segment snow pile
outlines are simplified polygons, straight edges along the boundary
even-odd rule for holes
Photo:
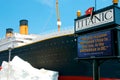
[[[4,61],[3,60],[2,67],[2,68],[0,72],[0,80],[58,80],[58,72],[44,69],[40,69],[40,70],[33,67],[27,62],[23,60],[16,56],[15,56],[11,62],[9,63],[8,63]]]

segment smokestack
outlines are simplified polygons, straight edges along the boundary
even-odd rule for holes
[[[118,5],[118,1],[120,0],[113,0],[113,3],[114,5]]]
[[[28,35],[28,20],[20,20],[20,34]]]
[[[7,28],[6,31],[6,38],[9,38],[13,36],[13,29],[11,28]]]

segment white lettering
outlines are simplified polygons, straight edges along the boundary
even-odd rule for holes
[[[94,18],[90,19],[92,17],[87,17],[76,21],[76,31],[85,29],[96,26],[107,23],[112,22],[114,19],[113,13],[114,15],[113,10],[114,9],[111,9],[106,11],[93,15],[93,17]]]

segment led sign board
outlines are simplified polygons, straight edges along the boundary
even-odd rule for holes
[[[82,35],[79,36],[77,40],[79,40],[77,42],[78,46],[77,50],[78,54],[78,57],[81,58],[97,57],[110,56],[112,56],[113,55],[112,46],[113,48],[112,43],[112,32],[110,31],[103,31],[101,32],[93,33]]]

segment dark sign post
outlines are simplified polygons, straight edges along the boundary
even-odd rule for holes
[[[117,28],[113,28],[109,30],[99,31],[94,33],[84,34],[86,35],[81,35],[77,37],[77,44],[78,48],[77,46],[78,59],[81,60],[92,60],[93,68],[93,79],[96,80],[100,80],[100,67],[101,61],[104,61],[110,59],[119,59],[120,57],[120,29],[118,26]]]
[[[107,7],[97,11],[95,11],[92,19],[90,19],[90,16],[82,16],[75,19],[75,32],[77,36],[77,46],[78,60],[83,60],[88,61],[92,60],[93,68],[93,79],[96,80],[100,80],[100,67],[101,61],[104,62],[105,60],[112,59],[119,59],[120,57],[120,29],[119,25],[120,23],[120,19],[119,21],[120,16],[117,15],[120,14],[120,8],[117,6],[113,5],[108,7]]]
[[[99,62],[95,59],[93,59],[93,76],[94,80],[100,80],[100,69]]]
[[[89,34],[82,35],[78,37],[77,41],[78,47],[77,52],[78,50],[78,57],[81,58],[87,58],[85,59],[89,58],[87,59],[91,58],[93,61],[93,76],[94,80],[99,80],[100,78],[100,63],[98,59],[96,59],[96,57],[111,56],[113,56],[114,55],[112,49],[112,45],[113,47],[112,42],[113,44],[112,40],[113,42],[112,37],[112,31],[108,30],[110,31],[102,31]]]

